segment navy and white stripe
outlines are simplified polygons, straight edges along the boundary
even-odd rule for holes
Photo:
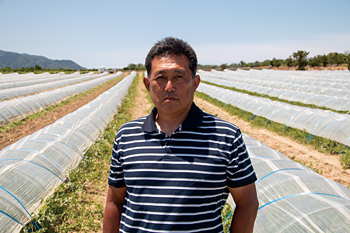
[[[232,124],[204,112],[193,103],[190,113],[179,129],[174,132],[170,137],[158,130],[153,119],[157,112],[155,108],[150,115],[127,123],[121,127],[116,136],[112,154],[109,184],[114,187],[127,187],[127,194],[125,199],[121,223],[120,232],[223,232],[221,216],[221,211],[228,196],[228,187],[238,187],[252,183],[257,180],[243,141],[239,128]]]

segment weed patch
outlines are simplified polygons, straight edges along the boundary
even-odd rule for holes
[[[230,228],[233,214],[233,210],[231,206],[227,203],[225,203],[224,207],[221,214],[223,224],[224,232],[225,233],[226,233],[230,232]]]

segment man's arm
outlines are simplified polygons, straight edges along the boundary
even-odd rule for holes
[[[233,198],[236,205],[232,219],[230,230],[231,233],[247,233],[253,232],[254,224],[256,217],[259,204],[258,202],[256,190],[255,183],[251,183],[251,184],[244,186],[236,188],[229,188],[231,194]]]
[[[106,203],[103,221],[103,232],[106,233],[114,233],[119,232],[119,229],[123,205],[126,193],[126,187],[118,188],[114,188],[116,187],[109,186],[108,190]]]

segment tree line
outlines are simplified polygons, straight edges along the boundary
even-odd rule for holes
[[[273,58],[272,60],[258,61],[248,63],[241,61],[238,63],[233,63],[229,65],[227,64],[221,64],[220,66],[204,65],[199,65],[199,68],[205,69],[209,69],[209,68],[213,69],[218,68],[222,70],[229,68],[240,68],[251,67],[249,68],[258,67],[279,67],[283,66],[290,67],[295,67],[299,70],[305,70],[307,66],[314,67],[326,67],[330,65],[347,65],[350,71],[350,50],[343,53],[332,52],[326,55],[325,54],[321,55],[317,55],[313,57],[308,58],[309,52],[301,50],[297,50],[299,51],[295,52],[286,59],[279,59]]]
[[[350,50],[343,53],[332,52],[326,55],[317,55],[313,57],[308,58],[309,52],[301,50],[297,50],[299,51],[292,53],[288,58],[284,59],[278,59],[274,58],[271,60],[258,61],[246,63],[247,62],[241,61],[238,63],[215,65],[204,65],[198,64],[198,69],[219,69],[223,70],[229,68],[243,68],[266,67],[275,67],[277,68],[282,66],[291,67],[295,67],[299,70],[305,70],[307,66],[314,67],[326,67],[330,65],[342,65],[346,64],[350,71]],[[34,67],[23,67],[14,69],[7,67],[0,69],[0,73],[11,73],[15,72],[20,73],[26,73],[30,72],[37,73],[47,72],[52,73],[56,73],[60,72],[71,73],[78,71],[74,69],[51,69],[43,68],[38,65]],[[145,70],[144,64],[140,63],[137,64],[131,63],[129,65],[123,68],[117,70],[123,71],[138,70]],[[86,69],[84,70],[80,70],[80,73],[86,73],[92,71],[97,71],[97,69]]]
[[[215,65],[204,65],[198,64],[198,69],[219,69],[223,70],[227,68],[243,68],[247,67],[251,68],[256,67],[278,67],[282,66],[293,67],[297,67],[298,70],[305,70],[306,66],[317,67],[326,67],[330,65],[340,65],[347,64],[349,71],[350,69],[350,51],[343,53],[332,52],[327,55],[323,54],[308,58],[309,52],[301,50],[297,50],[299,51],[295,52],[285,60],[273,58],[272,60],[266,60],[262,62],[257,61],[248,63],[241,61],[238,63],[227,64]],[[131,63],[129,65],[119,70],[145,70],[144,64],[140,63],[137,64]]]
[[[118,70],[125,70],[123,71],[132,70],[145,70],[145,68],[144,64],[140,63],[137,64],[131,63],[129,64],[127,64],[129,65],[123,68]]]

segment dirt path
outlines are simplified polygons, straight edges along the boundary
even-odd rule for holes
[[[137,85],[137,91],[138,89],[137,95],[134,101],[135,101],[135,107],[131,110],[132,114],[132,119],[136,119],[143,116],[150,114],[151,109],[152,105],[147,99],[148,92],[147,91],[143,83],[143,73],[139,73],[140,77],[141,77]]]
[[[124,74],[112,82],[93,92],[73,101],[68,104],[58,108],[55,110],[44,115],[39,118],[31,120],[25,120],[25,123],[7,131],[6,133],[0,133],[0,150],[26,136],[31,134],[44,127],[54,122],[58,119],[76,110],[82,106],[88,103],[104,92],[112,87],[122,79],[122,77],[126,76],[125,72]]]
[[[276,133],[264,129],[251,126],[250,123],[231,115],[222,109],[199,98],[195,98],[196,104],[205,111],[209,113],[214,114],[223,119],[233,123],[239,127],[242,131],[255,139],[262,142],[271,148],[280,152],[289,157],[306,165],[322,174],[324,176],[340,183],[347,187],[350,186],[350,169],[343,170],[337,155],[329,155],[323,154],[315,150],[294,141],[288,138],[281,136]]]

